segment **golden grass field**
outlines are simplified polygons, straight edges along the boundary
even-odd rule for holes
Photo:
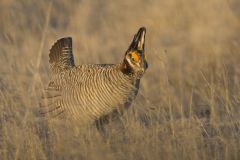
[[[92,159],[147,160],[151,159],[176,160],[206,160],[219,159],[236,160],[240,159],[240,2],[236,0],[206,0],[202,1],[188,0],[164,0],[130,1],[124,0],[118,1],[56,0],[51,1],[47,0],[0,0],[0,7],[0,156],[0,160],[51,159]],[[141,81],[140,92],[136,100],[123,117],[124,127],[120,129],[113,124],[108,126],[109,138],[104,140],[93,125],[83,129],[76,122],[72,123],[62,120],[55,125],[42,118],[38,113],[38,104],[42,90],[48,85],[48,52],[53,43],[58,39],[64,36],[73,36],[74,54],[76,64],[91,63],[116,63],[120,62],[135,33],[141,25],[147,27],[146,50],[149,68]]]

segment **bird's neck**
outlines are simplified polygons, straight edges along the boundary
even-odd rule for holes
[[[131,76],[135,76],[133,75],[135,74],[132,68],[129,64],[125,58],[123,61],[123,62],[120,63],[120,69],[123,74]]]

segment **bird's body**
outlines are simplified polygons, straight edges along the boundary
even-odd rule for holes
[[[52,92],[56,94],[55,99],[56,97],[55,105],[52,105],[51,112],[48,112],[49,115],[58,115],[63,111],[70,116],[75,119],[85,123],[88,123],[93,121],[104,115],[108,114],[118,107],[127,107],[128,103],[132,101],[135,97],[137,91],[138,85],[140,80],[131,75],[131,76],[123,74],[120,70],[120,64],[116,65],[81,65],[70,69],[60,74],[57,74],[53,76],[48,88],[47,92]],[[56,110],[52,110],[55,108],[57,108]],[[60,108],[56,107],[60,106]]]
[[[71,118],[79,121],[85,124],[92,123],[100,118],[109,114],[116,110],[121,110],[130,106],[131,102],[137,94],[140,81],[139,75],[141,76],[143,72],[134,72],[130,67],[126,60],[118,64],[85,64],[77,66],[74,63],[72,48],[72,38],[62,38],[55,43],[50,51],[50,63],[51,75],[50,82],[43,96],[43,101],[41,104],[41,109],[43,114],[53,116],[64,114]]]

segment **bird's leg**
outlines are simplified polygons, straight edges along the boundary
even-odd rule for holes
[[[95,123],[96,127],[100,134],[104,139],[107,139],[109,137],[108,133],[106,129],[106,126],[109,122],[109,116],[105,115],[107,116],[103,116],[96,120]]]
[[[111,126],[114,122],[114,126],[117,127],[115,126],[123,123],[120,117],[121,115],[120,111],[117,109],[116,108],[113,112],[107,115],[105,115],[96,120],[95,123],[96,127],[100,134],[105,140],[109,138],[109,127],[114,127],[112,126]]]

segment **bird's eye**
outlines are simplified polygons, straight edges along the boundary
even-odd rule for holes
[[[139,62],[140,60],[140,58],[137,53],[133,51],[130,55],[131,56],[131,60],[134,62]]]

